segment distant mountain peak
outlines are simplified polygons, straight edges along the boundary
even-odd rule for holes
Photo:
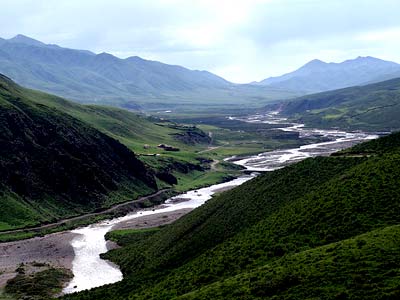
[[[106,52],[102,52],[96,55],[100,56],[109,57],[114,56]]]
[[[263,80],[258,84],[284,89],[308,93],[312,93],[337,89],[353,86],[367,84],[399,77],[400,71],[400,65],[396,63],[369,56],[358,56],[358,57],[337,63],[333,62],[328,63],[315,59],[307,63],[295,71],[276,77],[271,77]]]
[[[350,62],[367,61],[383,61],[383,60],[370,56],[359,56],[353,59],[349,59],[344,61],[343,63],[346,62]]]
[[[324,67],[327,63],[321,60],[317,59],[313,59],[301,67],[300,69],[318,68]]]
[[[324,65],[327,63],[323,61],[318,59],[314,59],[312,60],[305,65]]]
[[[100,53],[95,56],[96,61],[105,63],[103,62],[111,63],[120,61],[121,60],[117,57],[111,54],[104,52]]]
[[[345,60],[344,62],[337,64],[350,65],[384,65],[399,66],[398,64],[390,61],[384,60],[370,56],[359,56],[354,59]]]
[[[100,58],[105,58],[118,59],[117,57],[113,55],[106,52],[102,52],[96,55],[96,56]]]
[[[380,61],[382,60],[371,56],[359,56],[354,60],[369,60]]]
[[[7,40],[10,42],[19,43],[28,45],[39,46],[43,46],[47,45],[39,41],[24,35],[20,34],[19,34]]]
[[[137,62],[141,62],[146,60],[138,56],[131,56],[125,59],[128,61]]]

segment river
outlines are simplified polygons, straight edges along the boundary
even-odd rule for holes
[[[237,186],[253,178],[256,175],[246,175],[227,182],[200,189],[187,192],[168,199],[163,205],[149,210],[145,210],[129,214],[123,217],[117,218],[110,220],[104,221],[71,231],[79,235],[73,239],[71,243],[74,249],[75,255],[73,262],[72,270],[74,277],[67,287],[64,288],[63,293],[70,293],[84,290],[116,282],[122,280],[122,274],[117,266],[107,261],[100,258],[100,254],[107,252],[105,234],[111,230],[115,225],[126,221],[144,216],[175,211],[182,209],[193,209],[203,204],[212,197],[213,194],[219,191]]]
[[[266,152],[250,157],[238,160],[234,157],[226,159],[233,161],[237,164],[245,167],[250,171],[272,171],[285,166],[291,163],[294,163],[309,157],[322,156],[326,156],[343,149],[348,148],[358,143],[379,137],[379,135],[361,132],[348,132],[332,129],[326,130],[322,129],[306,128],[301,124],[291,123],[288,127],[277,128],[283,131],[299,132],[299,138],[322,138],[329,141],[305,145],[296,148]],[[282,124],[287,124],[286,118],[279,117],[276,112],[266,114],[250,116],[246,118],[230,118],[253,123]]]
[[[231,181],[192,191],[174,197],[168,200],[162,205],[151,210],[146,210],[129,214],[123,217],[97,223],[83,228],[79,228],[71,232],[78,234],[71,242],[75,253],[72,270],[74,278],[62,292],[70,293],[88,289],[120,281],[124,277],[117,266],[100,258],[100,254],[107,252],[105,236],[116,224],[144,216],[149,215],[174,211],[186,208],[197,208],[211,198],[213,194],[221,190],[237,186],[255,177],[257,173],[250,174],[242,176]],[[366,140],[377,138],[377,135],[360,132],[346,132],[338,130],[326,130],[305,128],[302,124],[292,124],[280,128],[281,130],[299,132],[300,137],[321,137],[329,141],[306,145],[297,148],[267,152],[258,155],[240,159],[233,157],[228,159],[250,171],[272,171],[303,159],[320,155],[327,155]],[[281,118],[276,112],[265,114],[259,114],[237,119],[252,123],[287,124],[286,119]]]

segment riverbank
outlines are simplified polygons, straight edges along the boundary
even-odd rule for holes
[[[165,188],[147,196],[143,196],[138,199],[117,204],[109,208],[103,210],[63,219],[53,223],[40,225],[35,227],[3,231],[0,231],[0,243],[9,242],[27,239],[35,237],[43,236],[54,233],[70,230],[99,222],[103,220],[112,219],[126,215],[145,208],[154,207],[161,204],[167,199],[174,196],[191,190],[198,189],[216,184],[227,182],[241,175],[241,172],[233,168],[224,171],[216,169],[216,165],[220,162],[218,160],[211,163],[210,171],[196,173],[186,178],[181,178],[181,185],[169,188]]]
[[[69,232],[63,232],[51,234],[43,237],[37,237],[25,240],[4,243],[0,244],[0,288],[3,288],[8,280],[17,275],[16,270],[21,264],[34,263],[46,263],[56,267],[60,267],[68,269],[72,269],[72,263],[74,256],[74,251],[71,245],[71,242],[76,235],[75,233]]]
[[[168,199],[165,203],[156,207],[150,208],[118,218],[101,222],[73,230],[73,232],[80,234],[71,241],[75,254],[72,269],[74,277],[70,283],[63,290],[64,293],[72,293],[120,281],[123,277],[123,275],[117,266],[105,261],[100,258],[100,254],[107,252],[107,248],[110,244],[105,239],[105,235],[112,230],[121,228],[130,229],[147,228],[167,224],[172,222],[209,200],[215,192],[223,188],[232,188],[238,186],[254,177],[255,176],[242,176],[227,182],[213,185],[208,187],[190,191]]]
[[[0,245],[4,242],[9,242],[31,238],[38,236],[42,236],[58,232],[70,230],[79,227],[95,223],[105,219],[109,219],[125,215],[132,212],[148,207],[157,205],[177,193],[170,189],[162,189],[150,195],[140,197],[139,199],[121,203],[101,211],[85,214],[70,218],[60,220],[54,223],[41,225],[36,227],[19,229],[0,232]]]
[[[50,234],[43,237],[37,237],[18,241],[3,243],[0,244],[0,289],[6,285],[7,280],[12,279],[17,273],[14,271],[22,264],[35,263],[46,263],[54,267],[60,267],[72,270],[72,263],[75,256],[74,250],[71,244],[72,240],[79,235],[70,231],[56,233]],[[181,210],[144,216],[135,219],[123,221],[112,228],[113,230],[120,229],[141,229],[162,226],[173,222],[192,210],[193,209],[181,209]],[[111,243],[108,248],[113,247]]]
[[[144,216],[134,219],[123,221],[119,223],[112,227],[112,230],[133,229],[142,229],[156,227],[166,225],[171,223],[193,210],[190,208],[186,208],[178,210],[151,215]]]
[[[168,196],[176,195],[178,192],[165,189],[151,195],[139,198],[139,199],[117,205],[104,211],[80,216],[66,220],[62,220],[53,224],[47,224],[36,228],[32,228],[33,234],[44,234],[44,236],[30,238],[25,236],[27,230],[18,230],[10,232],[15,234],[19,233],[23,234],[23,239],[0,243],[0,290],[4,288],[8,280],[17,275],[16,269],[22,264],[45,263],[52,267],[73,270],[73,261],[75,257],[75,252],[72,245],[74,239],[80,235],[69,230],[75,228],[95,224],[101,221],[108,223],[106,219],[114,219],[119,217],[120,221],[112,226],[112,230],[127,229],[140,229],[156,227],[169,224],[173,222],[191,211],[195,207],[188,207],[178,208],[172,211],[162,211],[165,207],[174,203],[190,202],[188,198],[180,200],[170,200],[168,205],[162,204]],[[107,241],[107,250],[117,246],[111,242]],[[136,215],[133,219],[124,219],[119,216],[129,215]],[[64,231],[53,233],[44,233],[44,230],[53,230],[63,230]],[[70,222],[71,229],[65,227],[67,222]],[[197,190],[189,191],[194,192],[198,195]],[[158,209],[163,212],[158,213]]]

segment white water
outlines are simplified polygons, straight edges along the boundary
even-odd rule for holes
[[[75,277],[62,292],[70,293],[84,290],[120,281],[123,277],[121,272],[117,266],[107,261],[100,259],[100,254],[107,252],[105,234],[111,230],[113,226],[121,222],[137,218],[143,216],[174,211],[185,208],[196,208],[203,204],[212,197],[214,193],[224,188],[238,186],[257,175],[254,174],[240,177],[231,181],[192,191],[174,197],[168,200],[164,204],[154,210],[145,210],[140,212],[129,214],[123,217],[105,221],[71,231],[79,235],[72,240],[71,244],[74,248],[75,256],[72,271]],[[319,155],[327,155],[365,140],[376,138],[378,136],[362,133],[350,133],[334,130],[305,129],[302,124],[291,124],[291,126],[280,129],[284,131],[296,131],[300,133],[300,137],[306,137],[317,136],[327,138],[331,141],[302,146],[294,149],[271,151],[247,158],[235,161],[235,163],[244,166],[251,171],[271,171],[282,167],[286,165],[306,158]],[[274,112],[266,115],[255,115],[241,120],[254,123],[283,124],[287,120],[279,117]],[[176,199],[188,201],[181,201],[174,203]]]
[[[237,186],[253,178],[256,175],[247,175],[235,179],[231,181],[192,191],[173,197],[165,202],[165,204],[154,210],[146,210],[130,214],[123,217],[101,222],[82,228],[71,231],[78,234],[80,234],[71,241],[75,254],[72,270],[74,277],[68,285],[63,291],[63,293],[71,293],[88,289],[116,282],[122,280],[122,274],[117,266],[100,258],[100,254],[107,252],[105,234],[111,230],[113,226],[121,222],[144,216],[174,211],[186,208],[195,208],[203,204],[212,197],[212,195],[222,189]],[[188,199],[185,201],[174,204],[175,199]]]
[[[301,146],[297,148],[285,150],[278,150],[259,154],[259,155],[235,161],[236,164],[244,166],[248,171],[272,171],[283,167],[288,164],[302,160],[309,157],[321,156],[330,154],[354,145],[359,142],[377,138],[377,136],[358,133],[347,137],[339,137],[332,141]]]
[[[309,157],[322,156],[327,155],[352,146],[363,141],[374,139],[378,137],[378,135],[359,132],[348,132],[337,130],[326,130],[305,128],[303,124],[292,123],[290,127],[278,128],[283,131],[298,132],[301,138],[308,138],[315,137],[329,139],[329,141],[306,145],[291,149],[266,152],[250,157],[234,161],[236,164],[244,166],[248,171],[272,171],[283,167],[290,163],[293,163]],[[287,124],[287,119],[277,116],[276,112],[261,115],[260,114],[248,117],[248,119],[238,119],[240,120],[252,123],[281,124]],[[225,160],[234,160],[237,158],[233,157]]]

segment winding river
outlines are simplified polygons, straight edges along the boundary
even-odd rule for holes
[[[71,232],[80,234],[71,241],[75,254],[73,262],[72,270],[74,277],[68,285],[63,291],[65,293],[70,293],[84,290],[116,282],[122,280],[122,274],[117,266],[107,261],[100,258],[100,254],[107,252],[107,244],[105,238],[105,234],[111,230],[114,225],[137,218],[150,215],[175,211],[182,209],[193,209],[203,204],[212,197],[213,194],[219,191],[237,186],[253,178],[256,175],[246,175],[227,182],[200,189],[187,192],[168,199],[165,203],[154,209],[141,211],[129,214],[123,217],[101,222],[85,227],[74,230]]]
[[[253,178],[257,173],[250,174],[242,176],[231,181],[192,191],[174,197],[168,200],[162,205],[151,210],[146,210],[130,214],[123,217],[101,222],[71,231],[78,234],[71,242],[75,253],[72,270],[74,278],[62,292],[70,293],[88,289],[120,281],[124,277],[117,266],[100,258],[100,254],[107,252],[107,244],[104,235],[111,230],[116,224],[144,216],[175,211],[186,208],[195,208],[205,203],[215,193],[222,190],[237,186]],[[250,171],[271,171],[306,158],[322,155],[327,155],[366,140],[377,138],[377,135],[360,132],[346,132],[338,130],[325,130],[305,128],[302,124],[290,124],[280,128],[281,130],[299,132],[300,137],[321,137],[329,141],[301,146],[297,148],[267,152],[246,158],[240,159],[233,157],[228,159]],[[276,112],[249,116],[241,120],[254,123],[287,124],[286,119],[279,117]]]

